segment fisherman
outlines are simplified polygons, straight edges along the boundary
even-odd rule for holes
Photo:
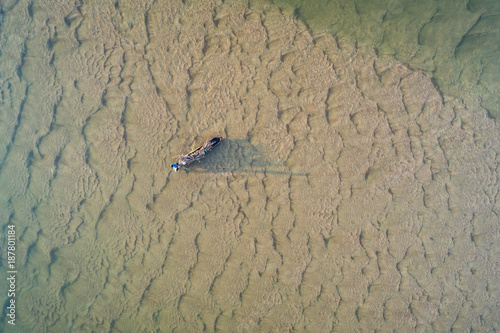
[[[205,157],[206,153],[210,151],[220,144],[222,137],[215,137],[210,140],[206,141],[203,145],[192,151],[186,155],[182,155],[178,156],[178,162],[170,165],[174,171],[178,171],[181,166],[186,166],[195,161]]]

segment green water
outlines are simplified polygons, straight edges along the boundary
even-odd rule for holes
[[[1,2],[0,39],[0,213],[2,254],[0,264],[1,332],[236,332],[495,331],[500,328],[498,267],[500,231],[499,174],[500,140],[498,90],[499,1],[325,1],[320,2],[266,1],[22,1]],[[175,158],[217,135],[223,142],[187,172],[174,172],[169,166]],[[11,275],[15,277],[15,297],[9,293]],[[15,250],[8,235],[15,229]],[[7,307],[15,300],[15,311]]]
[[[498,118],[500,114],[500,60],[500,21],[497,17],[500,13],[500,2],[494,0],[460,1],[438,1],[434,0],[416,1],[411,0],[345,1],[321,1],[275,0],[277,5],[293,13],[305,22],[316,32],[328,32],[340,38],[345,38],[376,49],[379,55],[387,55],[392,56],[413,69],[422,71],[432,79],[444,95],[461,98],[472,108],[479,105],[486,109],[492,117]]]

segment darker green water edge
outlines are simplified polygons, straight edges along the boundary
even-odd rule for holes
[[[314,33],[329,32],[339,38],[353,41],[361,45],[374,48],[378,54],[392,56],[414,70],[422,71],[431,78],[443,95],[461,99],[472,110],[482,106],[492,118],[500,119],[500,31],[500,1],[490,0],[469,0],[457,1],[433,0],[414,1],[410,0],[360,0],[356,1],[334,0],[271,0],[274,4],[287,11],[293,11],[296,17],[310,27]]]

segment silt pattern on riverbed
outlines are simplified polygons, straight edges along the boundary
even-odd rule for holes
[[[0,145],[1,220],[16,225],[18,232],[18,323],[22,331],[308,331],[312,332],[382,330],[498,330],[498,241],[499,237],[498,168],[500,141],[498,124],[481,105],[471,105],[442,93],[428,76],[374,50],[335,35],[313,31],[293,13],[264,2],[210,1],[29,2],[23,0],[4,5],[2,23]],[[170,170],[173,157],[215,136],[223,136],[223,143],[185,173]]]

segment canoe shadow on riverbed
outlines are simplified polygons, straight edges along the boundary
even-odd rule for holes
[[[263,152],[263,147],[260,145],[252,145],[249,139],[223,139],[220,145],[206,155],[206,157],[198,162],[194,162],[185,170],[189,173],[255,173],[285,175],[307,177],[308,173],[296,173],[290,172],[286,166],[282,164],[274,163],[271,157],[266,156]]]

